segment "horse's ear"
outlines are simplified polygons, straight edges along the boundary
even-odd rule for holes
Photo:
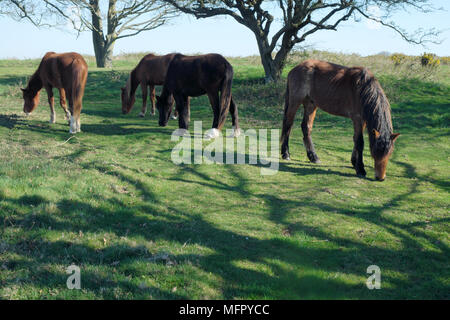
[[[375,139],[378,139],[380,135],[380,134],[376,129],[372,129],[374,130],[372,131],[375,137]]]
[[[27,89],[21,88],[19,89],[23,92],[27,91],[25,90]]]
[[[121,90],[122,92],[125,91],[126,88],[125,87],[121,87]]]
[[[391,137],[392,142],[396,142],[395,141],[398,137],[400,134],[401,133],[393,133],[391,136]]]

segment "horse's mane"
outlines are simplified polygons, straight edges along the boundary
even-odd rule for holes
[[[356,85],[360,100],[362,111],[363,120],[366,122],[371,144],[372,145],[374,141],[374,137],[371,133],[374,129],[379,132],[381,139],[377,139],[377,145],[380,145],[375,150],[378,154],[382,155],[385,151],[389,150],[390,143],[390,139],[393,129],[391,119],[390,104],[381,86],[375,77],[365,68],[360,68],[356,75]]]
[[[27,88],[28,90],[32,90],[32,92],[37,91],[39,91],[42,87],[43,86],[41,78],[39,74],[39,67],[38,70],[34,73],[33,74],[28,81],[26,89]]]
[[[137,88],[138,84],[135,83],[137,82],[136,76],[137,68],[136,66],[130,73],[130,74],[127,80],[125,88],[126,88],[126,93],[127,99],[129,99],[131,98],[131,94],[134,93],[136,88]],[[137,84],[135,85],[133,89],[133,84]]]
[[[126,96],[128,100],[130,98],[131,88],[131,75],[132,77],[131,72],[127,80],[125,88],[126,88]]]

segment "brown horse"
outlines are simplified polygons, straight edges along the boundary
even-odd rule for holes
[[[293,68],[288,75],[283,125],[281,141],[282,145],[282,159],[290,159],[288,142],[294,119],[300,104],[304,105],[304,117],[302,123],[303,139],[309,160],[314,163],[319,162],[311,137],[311,133],[317,107],[331,114],[349,118],[353,121],[354,131],[354,147],[351,160],[358,176],[366,176],[363,161],[363,150],[364,146],[363,133],[366,126],[368,131],[371,154],[375,162],[375,178],[381,181],[385,179],[387,163],[393,151],[394,142],[400,134],[393,132],[389,102],[379,83],[368,69],[357,67],[351,68],[316,60],[308,60]]]
[[[60,104],[66,114],[66,120],[70,119],[70,133],[80,132],[80,115],[82,107],[82,99],[87,78],[88,68],[86,62],[80,54],[74,52],[58,54],[54,52],[48,52],[42,59],[37,70],[31,77],[26,88],[22,89],[24,101],[24,106],[23,110],[26,114],[30,114],[37,106],[39,101],[40,90],[44,87],[47,91],[51,114],[50,119],[50,123],[55,123],[56,119],[54,107],[54,101],[53,88],[58,88],[60,93]],[[66,100],[67,96],[69,103],[69,110],[67,109]]]
[[[150,98],[152,106],[152,115],[155,115],[155,85],[162,85],[164,84],[168,67],[175,54],[169,54],[162,56],[157,56],[153,54],[149,54],[144,56],[135,68],[131,72],[125,87],[121,88],[122,110],[123,114],[128,114],[132,108],[135,102],[135,93],[139,85],[141,86],[143,103],[142,110],[138,116],[144,117],[147,109],[147,102],[148,88],[150,91]]]
[[[173,101],[175,98],[176,106],[179,116],[179,128],[183,130],[187,130],[189,125],[190,111],[190,97],[195,97],[207,94],[214,113],[214,117],[212,128],[206,135],[207,138],[214,138],[219,135],[219,131],[223,127],[229,108],[231,113],[234,132],[234,137],[239,135],[238,113],[237,108],[232,98],[231,89],[233,77],[233,69],[230,63],[222,56],[218,54],[210,54],[195,56],[185,56],[178,53],[173,59],[168,69],[166,77],[166,81],[163,87],[161,97],[157,96],[157,106],[159,113],[159,126],[166,126],[171,112]]]

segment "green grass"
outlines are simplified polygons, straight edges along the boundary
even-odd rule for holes
[[[388,58],[349,56],[319,52],[306,54],[340,63],[364,65],[374,70],[391,101],[394,129],[402,134],[389,164],[385,183],[374,182],[373,163],[366,144],[365,157],[368,179],[357,178],[350,164],[352,146],[352,126],[349,120],[318,112],[312,138],[322,164],[308,163],[302,143],[299,113],[291,140],[291,161],[281,161],[279,172],[272,176],[261,176],[259,165],[173,165],[170,156],[174,144],[169,136],[178,124],[171,119],[167,128],[159,127],[156,117],[138,118],[140,95],[131,114],[123,116],[120,111],[120,88],[141,55],[128,55],[115,59],[113,70],[96,69],[89,58],[90,70],[81,122],[82,133],[71,138],[61,109],[57,105],[57,123],[50,126],[46,94],[41,94],[41,104],[30,117],[23,117],[20,89],[37,66],[39,60],[2,60],[0,66],[0,298],[9,299],[372,299],[450,298],[449,180],[450,66],[442,66],[435,70],[403,68],[395,69]],[[284,83],[269,86],[260,82],[263,72],[257,57],[230,58],[235,69],[234,94],[243,128],[281,128]],[[191,120],[203,120],[205,130],[212,123],[212,112],[206,97],[192,99]],[[81,268],[81,290],[67,290],[65,269],[73,263]],[[381,268],[382,290],[368,290],[366,268],[373,263]],[[292,57],[284,73],[304,58],[303,54]]]

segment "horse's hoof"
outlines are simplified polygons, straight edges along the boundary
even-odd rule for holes
[[[145,117],[145,113],[141,113],[143,112],[139,113],[139,117],[143,117],[141,118]]]
[[[210,129],[205,133],[205,134],[204,138],[207,139],[207,140],[216,138],[220,136],[220,131],[218,129],[214,128]]]
[[[180,129],[176,129],[172,134],[172,135],[177,136],[189,136],[189,131],[185,129],[179,128]]]
[[[179,117],[176,116],[171,116],[172,119],[175,120]]]
[[[230,138],[235,138],[240,136],[241,135],[241,131],[240,128],[235,128],[235,126],[232,127],[233,133],[229,136],[227,137]]]
[[[316,154],[311,152],[309,152],[308,151],[307,156],[311,163],[315,163],[316,164],[320,163],[320,160]]]
[[[290,155],[288,154],[283,154],[282,157],[282,159],[286,160],[290,160]]]
[[[364,169],[363,171],[357,172],[356,175],[361,178],[365,178],[366,176],[366,172]]]

